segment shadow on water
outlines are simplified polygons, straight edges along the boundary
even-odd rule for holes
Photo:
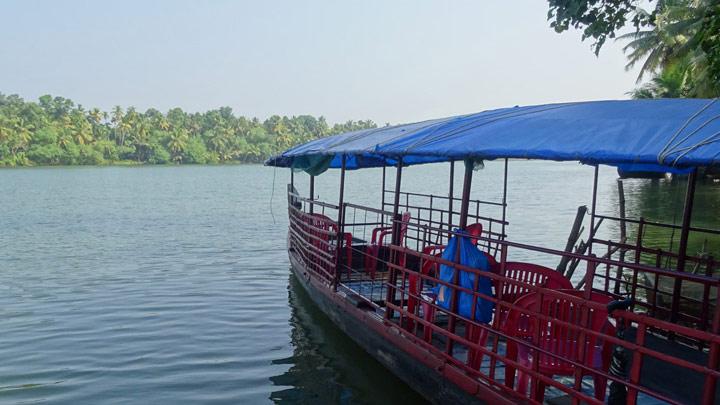
[[[291,341],[294,347],[293,357],[277,360],[273,364],[292,364],[289,370],[281,375],[269,378],[273,384],[284,388],[271,393],[270,399],[277,403],[322,403],[371,404],[408,402],[418,404],[425,403],[424,399],[398,378],[373,359],[347,336],[320,311],[294,276],[290,273],[288,292],[289,303],[291,310]]]

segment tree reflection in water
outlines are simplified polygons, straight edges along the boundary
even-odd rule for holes
[[[644,218],[645,220],[680,225],[682,221],[682,213],[687,183],[686,177],[670,181],[664,180],[630,179],[623,180],[627,204],[627,217],[632,218]],[[692,220],[692,226],[701,228],[720,229],[720,184],[708,179],[702,179],[697,182]],[[643,246],[661,248],[666,251],[677,252],[680,238],[680,230],[647,226],[643,233]],[[720,237],[696,232],[691,232],[688,242],[688,254],[695,255],[703,251],[720,259]],[[637,227],[629,227],[629,239],[633,244],[637,236]]]
[[[623,180],[626,199],[626,212],[629,219],[643,219],[647,221],[678,225],[682,223],[683,209],[688,178],[682,177],[670,180],[628,179]],[[692,219],[692,227],[720,230],[720,183],[702,177],[697,182]],[[693,231],[689,234],[687,253],[690,256],[702,257],[705,261],[700,265],[690,259],[685,267],[685,271],[705,275],[707,259],[711,255],[716,263],[720,258],[720,236],[706,233]],[[642,245],[646,248],[660,249],[664,252],[678,253],[681,231],[677,229],[646,225],[642,233]],[[655,303],[666,309],[670,308],[674,279],[660,276],[658,280],[661,293],[656,296],[652,291],[638,290],[639,298]],[[702,301],[703,288],[701,284],[686,281],[682,285],[681,296]],[[700,305],[681,298],[680,304],[681,311],[699,315]],[[628,224],[627,244],[635,245],[637,240],[638,226],[634,224]],[[609,226],[606,236],[614,240],[619,240],[620,231],[618,222],[612,222]],[[664,255],[660,261],[660,267],[673,270],[677,269],[676,259]],[[657,254],[645,253],[639,258],[642,263],[653,266],[657,265]],[[640,282],[650,287],[654,284],[652,278],[640,272]],[[717,301],[717,291],[713,288],[710,292],[711,303]],[[712,267],[715,275],[720,273],[716,264]],[[612,196],[617,203],[618,199],[617,189]],[[634,257],[630,253],[625,259],[632,261]],[[625,279],[629,281],[629,274],[625,274]],[[618,212],[609,213],[617,217]]]

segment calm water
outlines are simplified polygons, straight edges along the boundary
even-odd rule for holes
[[[0,178],[0,403],[257,403],[278,402],[383,403],[421,400],[411,390],[373,361],[319,313],[290,276],[285,248],[286,218],[284,190],[288,171],[254,166],[211,167],[76,168],[1,170]],[[509,233],[514,239],[561,249],[578,205],[590,202],[592,169],[575,164],[511,162],[509,194]],[[406,170],[407,190],[446,193],[447,165],[433,165]],[[647,186],[647,180],[627,185],[629,212],[655,212],[663,216],[671,198],[653,204],[647,193],[667,193],[671,185]],[[379,170],[349,173],[347,200],[369,202],[379,198]],[[502,165],[490,162],[475,178],[474,198],[497,199],[501,191]],[[615,173],[609,169],[601,171],[599,211],[616,215]],[[317,188],[321,198],[335,199],[337,172],[318,177]],[[718,213],[718,185],[704,186],[703,210]],[[305,176],[297,175],[300,192],[307,193]],[[274,177],[276,191],[270,204]],[[717,220],[715,213],[704,222]]]

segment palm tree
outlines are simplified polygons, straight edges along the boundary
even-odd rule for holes
[[[122,125],[124,117],[124,113],[121,106],[115,106],[112,113],[112,117],[111,121],[114,127],[114,137],[117,144],[121,146],[124,136],[122,133],[123,129]]]
[[[27,123],[23,117],[17,117],[11,121],[11,129],[9,141],[11,154],[15,155],[22,149],[26,148],[32,142],[32,132],[34,129],[33,123]]]
[[[688,76],[687,72],[689,63],[681,61],[667,66],[657,75],[647,83],[640,87],[628,93],[633,99],[658,98],[679,98],[688,96],[688,84],[687,82]]]
[[[663,87],[670,83],[661,84],[669,77],[664,77],[662,72],[671,65],[677,64],[683,66],[683,69],[670,68],[674,83],[680,83],[687,88],[684,92],[684,96],[700,97],[717,96],[718,84],[708,72],[709,59],[701,44],[706,35],[704,34],[709,15],[716,13],[712,0],[667,0],[659,3],[654,18],[654,29],[632,32],[621,36],[617,39],[629,41],[623,49],[628,55],[627,69],[634,67],[637,63],[643,62],[636,82],[640,83],[646,74],[652,74],[656,76],[653,81]],[[638,95],[647,94],[642,87],[638,90]],[[648,11],[640,10],[637,12],[649,16]],[[645,91],[654,86],[651,81]],[[681,72],[683,77],[677,77]]]
[[[100,126],[103,119],[103,112],[97,108],[94,108],[87,113],[87,118],[91,125],[93,138],[98,139],[99,132],[98,127]]]
[[[172,160],[178,163],[182,162],[182,155],[187,145],[187,142],[189,138],[187,130],[181,129],[175,129],[170,133],[167,146],[170,151],[172,156]]]

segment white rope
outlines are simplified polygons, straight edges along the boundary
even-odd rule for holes
[[[658,163],[663,164],[670,154],[676,153],[681,150],[680,146],[692,136],[711,122],[720,117],[720,116],[716,116],[712,117],[680,140],[676,142],[677,139],[692,122],[701,114],[716,102],[719,98],[715,98],[708,102],[700,109],[691,116],[686,121],[675,133],[661,150],[658,155]],[[697,144],[689,146],[690,150],[693,150],[702,145]],[[673,161],[673,165],[677,163],[678,157]],[[681,155],[685,156],[689,151]]]

